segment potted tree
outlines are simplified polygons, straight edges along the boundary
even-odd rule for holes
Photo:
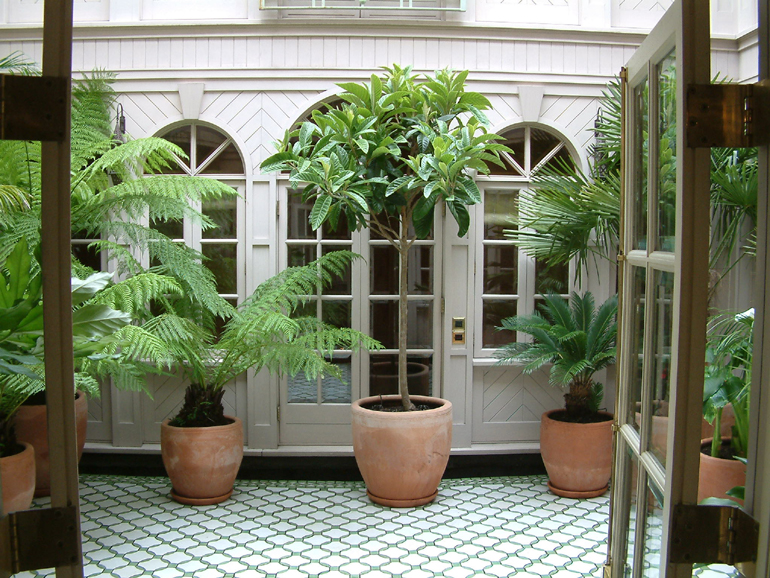
[[[302,372],[310,379],[325,374],[341,377],[340,369],[329,361],[335,349],[379,348],[379,343],[352,329],[331,326],[313,317],[292,317],[303,296],[315,294],[317,287],[328,285],[334,275],[340,274],[356,255],[345,251],[336,251],[304,266],[287,269],[261,284],[228,321],[219,339],[192,320],[159,316],[157,322],[178,325],[170,333],[168,344],[168,364],[177,367],[189,380],[183,405],[175,417],[164,421],[161,427],[161,449],[164,464],[173,486],[172,498],[182,503],[201,505],[222,502],[230,496],[243,454],[243,429],[239,418],[225,415],[222,399],[227,384],[249,369],[295,374]]]
[[[495,354],[501,364],[523,364],[524,373],[532,373],[550,363],[550,383],[567,389],[564,408],[545,412],[541,419],[541,454],[549,476],[548,488],[555,494],[575,498],[595,497],[607,491],[611,468],[612,436],[612,414],[599,410],[603,396],[603,385],[593,380],[594,373],[615,362],[618,306],[617,296],[613,296],[596,309],[591,292],[581,296],[573,291],[568,304],[560,295],[546,295],[540,312],[506,318],[498,329],[524,333],[534,338],[533,342],[512,342],[499,349]]]
[[[389,242],[399,254],[398,395],[362,399],[352,403],[354,451],[371,500],[393,506],[414,506],[433,500],[448,459],[451,443],[451,403],[438,398],[410,395],[408,384],[407,341],[407,277],[410,248],[417,238],[425,238],[431,232],[436,204],[445,203],[458,225],[458,235],[466,235],[470,221],[468,206],[481,202],[481,195],[472,177],[475,171],[488,173],[487,162],[499,163],[498,152],[508,148],[495,142],[499,137],[486,131],[487,121],[482,111],[492,106],[482,94],[464,90],[468,72],[439,71],[433,76],[417,77],[410,67],[391,66],[380,76],[372,75],[369,83],[340,83],[342,106],[325,111],[314,111],[311,118],[277,144],[278,153],[262,162],[263,171],[289,170],[292,186],[304,185],[303,200],[314,204],[309,218],[313,230],[328,222],[333,229],[343,220],[352,231],[365,226]]]
[[[715,434],[711,439],[702,439],[698,497],[699,501],[709,497],[720,498],[727,494],[742,504],[742,499],[728,493],[733,487],[745,486],[749,420],[749,406],[752,366],[754,309],[735,314],[724,313],[710,319],[707,335],[709,335],[705,373],[703,413],[706,420],[714,426],[714,432],[722,432],[723,411],[731,405],[735,423],[731,427],[731,435],[725,436]]]

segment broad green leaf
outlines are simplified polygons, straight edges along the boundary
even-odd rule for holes
[[[323,195],[318,198],[314,204],[309,217],[312,229],[313,230],[317,230],[322,225],[328,214],[329,209],[332,203],[332,198],[327,195]]]

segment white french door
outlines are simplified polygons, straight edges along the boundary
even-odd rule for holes
[[[684,135],[685,88],[692,83],[710,82],[709,0],[677,0],[628,63],[623,84],[624,106],[624,164],[621,257],[621,308],[619,334],[619,384],[610,537],[610,567],[613,577],[690,576],[691,565],[670,563],[669,551],[674,506],[696,503],[707,310],[709,225],[709,149],[687,148]]]

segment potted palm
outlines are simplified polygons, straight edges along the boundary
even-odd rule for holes
[[[487,120],[482,111],[491,107],[489,101],[481,94],[464,90],[468,72],[441,71],[419,78],[410,67],[391,66],[382,76],[372,75],[370,83],[341,83],[343,105],[326,111],[314,111],[311,118],[277,144],[278,153],[265,160],[261,168],[266,171],[287,170],[293,187],[304,185],[303,200],[314,204],[309,218],[313,230],[328,222],[333,229],[343,220],[352,231],[364,226],[390,243],[399,254],[398,395],[370,397],[356,401],[352,407],[354,451],[371,500],[393,506],[411,506],[429,502],[434,498],[451,449],[451,402],[434,397],[410,395],[407,356],[407,277],[410,248],[417,238],[426,238],[432,230],[435,205],[444,203],[458,224],[458,235],[466,235],[470,221],[468,206],[481,202],[481,195],[472,177],[475,171],[488,173],[487,162],[499,163],[498,151],[509,149],[495,142],[499,137],[486,131]]]
[[[497,350],[496,356],[501,364],[523,364],[524,373],[532,373],[550,364],[550,383],[565,388],[565,408],[545,412],[541,419],[541,454],[549,476],[548,488],[555,494],[574,498],[595,497],[607,491],[611,468],[612,415],[600,410],[604,387],[593,379],[595,373],[615,362],[618,301],[614,295],[597,309],[591,292],[581,296],[573,291],[568,303],[559,295],[545,295],[540,312],[506,318],[498,329],[524,333],[532,337],[534,342],[512,342]]]
[[[714,433],[723,431],[722,422],[724,409],[731,405],[735,423],[730,427],[731,435],[723,436],[716,434],[710,439],[703,439],[701,449],[698,501],[711,497],[721,498],[734,487],[745,485],[749,421],[749,406],[752,366],[754,309],[735,314],[724,313],[709,319],[708,342],[704,387],[703,415],[708,422],[714,425]],[[732,496],[742,504],[742,499]]]
[[[161,446],[163,461],[173,485],[172,498],[182,503],[202,505],[222,502],[230,496],[243,454],[243,428],[239,418],[225,415],[222,400],[226,385],[245,371],[262,369],[294,375],[302,371],[309,379],[325,373],[341,378],[340,369],[329,361],[334,349],[379,348],[377,342],[352,329],[331,326],[313,317],[296,317],[292,315],[303,301],[302,297],[315,294],[318,286],[327,286],[335,275],[341,274],[356,254],[337,250],[301,267],[289,268],[262,283],[248,299],[238,307],[218,338],[192,320],[161,315],[156,318],[158,324],[171,323],[175,325],[168,341],[168,363],[178,368],[190,382],[185,392],[184,403],[175,417],[165,420],[161,427]]]

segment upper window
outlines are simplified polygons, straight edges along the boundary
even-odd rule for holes
[[[556,167],[563,162],[575,164],[563,140],[551,132],[540,128],[525,126],[503,132],[504,144],[514,152],[502,154],[505,168],[494,166],[491,173],[494,178],[482,181],[483,197],[483,224],[480,228],[480,240],[477,261],[483,263],[481,275],[477,275],[477,294],[481,294],[481,308],[477,324],[480,329],[476,341],[476,353],[480,354],[482,349],[494,349],[510,341],[512,335],[496,330],[505,317],[534,313],[544,293],[568,294],[570,279],[568,266],[547,267],[518,249],[506,236],[504,231],[515,227],[514,221],[519,196],[538,193],[531,186],[531,179],[546,166]]]

